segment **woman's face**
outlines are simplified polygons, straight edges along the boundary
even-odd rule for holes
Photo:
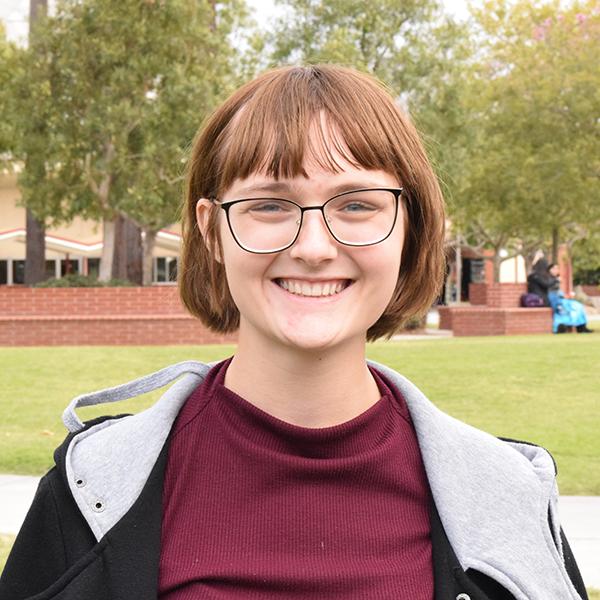
[[[273,254],[253,254],[241,248],[232,237],[224,211],[220,210],[219,223],[225,269],[230,292],[240,313],[240,343],[244,336],[259,336],[263,341],[309,351],[324,350],[352,341],[364,343],[367,329],[377,321],[390,301],[399,273],[405,226],[405,213],[400,199],[397,219],[390,236],[379,244],[362,247],[351,247],[338,243],[326,228],[321,211],[313,210],[305,212],[301,230],[295,243],[289,249]],[[259,174],[235,181],[221,198],[222,202],[255,197],[273,197],[289,199],[303,206],[322,205],[342,188],[398,188],[401,182],[388,172],[357,169],[340,155],[335,159],[343,168],[343,172],[333,173],[310,161],[304,165],[308,176],[276,180],[271,177]],[[197,207],[198,221],[201,229],[209,207],[208,200],[200,200]],[[323,292],[326,285],[330,287],[341,284],[345,287],[334,295],[321,296],[307,295]]]

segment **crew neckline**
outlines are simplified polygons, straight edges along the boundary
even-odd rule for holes
[[[393,432],[395,420],[399,416],[410,422],[408,411],[401,398],[395,397],[391,389],[377,372],[369,366],[381,394],[379,400],[360,414],[345,422],[330,426],[314,428],[296,425],[278,418],[256,406],[224,385],[225,374],[231,358],[215,366],[214,378],[209,385],[210,402],[215,403],[225,428],[229,428],[234,435],[241,436],[251,443],[278,453],[292,455],[305,458],[334,459],[349,457],[375,450],[386,442]]]

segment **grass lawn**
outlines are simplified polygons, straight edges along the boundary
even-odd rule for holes
[[[371,344],[367,356],[395,368],[416,383],[439,407],[460,419],[496,435],[531,441],[550,449],[558,463],[560,491],[564,494],[600,494],[600,406],[597,375],[600,364],[600,332],[591,335],[479,337],[435,340],[411,340]],[[0,390],[0,473],[41,474],[53,465],[52,452],[66,434],[60,416],[68,401],[76,395],[120,383],[178,361],[192,359],[207,361],[225,358],[233,353],[233,346],[97,347],[0,348],[3,384]],[[97,415],[137,411],[158,399],[158,391],[138,399],[121,402],[116,405],[81,409],[80,416],[85,420]]]

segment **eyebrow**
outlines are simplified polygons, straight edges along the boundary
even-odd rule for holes
[[[236,197],[243,198],[249,194],[262,193],[281,193],[285,194],[296,193],[300,193],[296,186],[283,182],[276,181],[274,182],[267,182],[249,186],[243,188],[236,193]],[[384,188],[388,187],[380,183],[366,180],[350,181],[340,184],[329,189],[329,193],[331,197],[349,191],[357,189]]]

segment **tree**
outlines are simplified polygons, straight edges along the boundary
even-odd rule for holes
[[[38,179],[44,180],[45,160],[46,155],[43,141],[48,133],[44,110],[36,110],[40,89],[31,87],[30,94],[26,95],[30,112],[25,110],[16,82],[26,77],[24,57],[27,51],[12,44],[7,43],[2,29],[0,37],[0,109],[2,116],[0,127],[0,162],[5,169],[13,170],[17,165],[37,174]],[[45,215],[26,206],[26,243],[25,284],[33,284],[45,279]],[[30,0],[30,41],[34,38],[45,20],[46,4],[45,0]],[[25,203],[27,193],[23,192],[23,201]]]
[[[277,25],[275,32],[267,36],[267,46],[272,47],[271,64],[306,62],[338,62],[372,73],[388,85],[422,134],[426,148],[446,195],[453,201],[457,184],[465,167],[465,148],[464,113],[460,98],[466,72],[470,67],[474,50],[467,27],[444,14],[438,0],[413,0],[406,2],[391,0],[377,0],[367,3],[360,1],[280,0],[279,4],[286,8],[286,14]]]
[[[600,111],[600,79],[596,56],[600,35],[600,17],[592,2],[576,3],[563,12],[556,3],[520,1],[510,4],[500,0],[490,0],[474,13],[482,33],[479,59],[465,85],[461,98],[468,119],[464,159],[468,166],[456,184],[457,203],[453,214],[476,242],[495,249],[508,248],[510,253],[530,253],[533,247],[563,241],[569,244],[598,230],[600,219],[598,196],[600,141],[598,118]]]
[[[411,0],[405,3],[394,0],[376,0],[366,3],[360,0],[278,0],[278,4],[286,8],[285,14],[276,25],[275,30],[267,34],[267,47],[271,48],[270,61],[272,65],[283,64],[329,62],[348,65],[373,74],[387,84],[405,105],[411,105],[411,113],[416,114],[435,96],[442,72],[446,72],[451,62],[457,64],[462,59],[460,47],[465,30],[445,15],[438,0]]]
[[[288,14],[280,20],[272,37],[274,49],[272,60],[276,62],[333,62],[350,65],[376,75],[389,84],[400,81],[403,68],[410,53],[408,41],[416,37],[415,26],[421,26],[429,20],[437,7],[435,0],[414,0],[407,2],[398,2],[394,0],[377,0],[367,3],[357,0],[279,0],[279,4],[287,8]]]
[[[55,221],[68,221],[77,215],[102,221],[104,234],[100,278],[106,280],[113,275],[115,231],[119,215],[132,220],[145,234],[145,255],[151,257],[153,240],[160,229],[176,220],[185,152],[198,125],[232,83],[235,50],[227,40],[243,12],[243,5],[234,0],[217,4],[206,0],[143,0],[63,0],[58,2],[54,16],[46,21],[22,62],[21,75],[14,85],[24,115],[33,110],[43,115],[48,128],[45,140],[45,175],[27,168],[21,179],[27,206]],[[143,281],[150,282],[150,262],[146,261]],[[27,100],[36,89],[35,105]]]
[[[596,236],[580,240],[575,245],[573,249],[573,260],[574,282],[577,284],[592,284],[600,286],[600,237]]]

